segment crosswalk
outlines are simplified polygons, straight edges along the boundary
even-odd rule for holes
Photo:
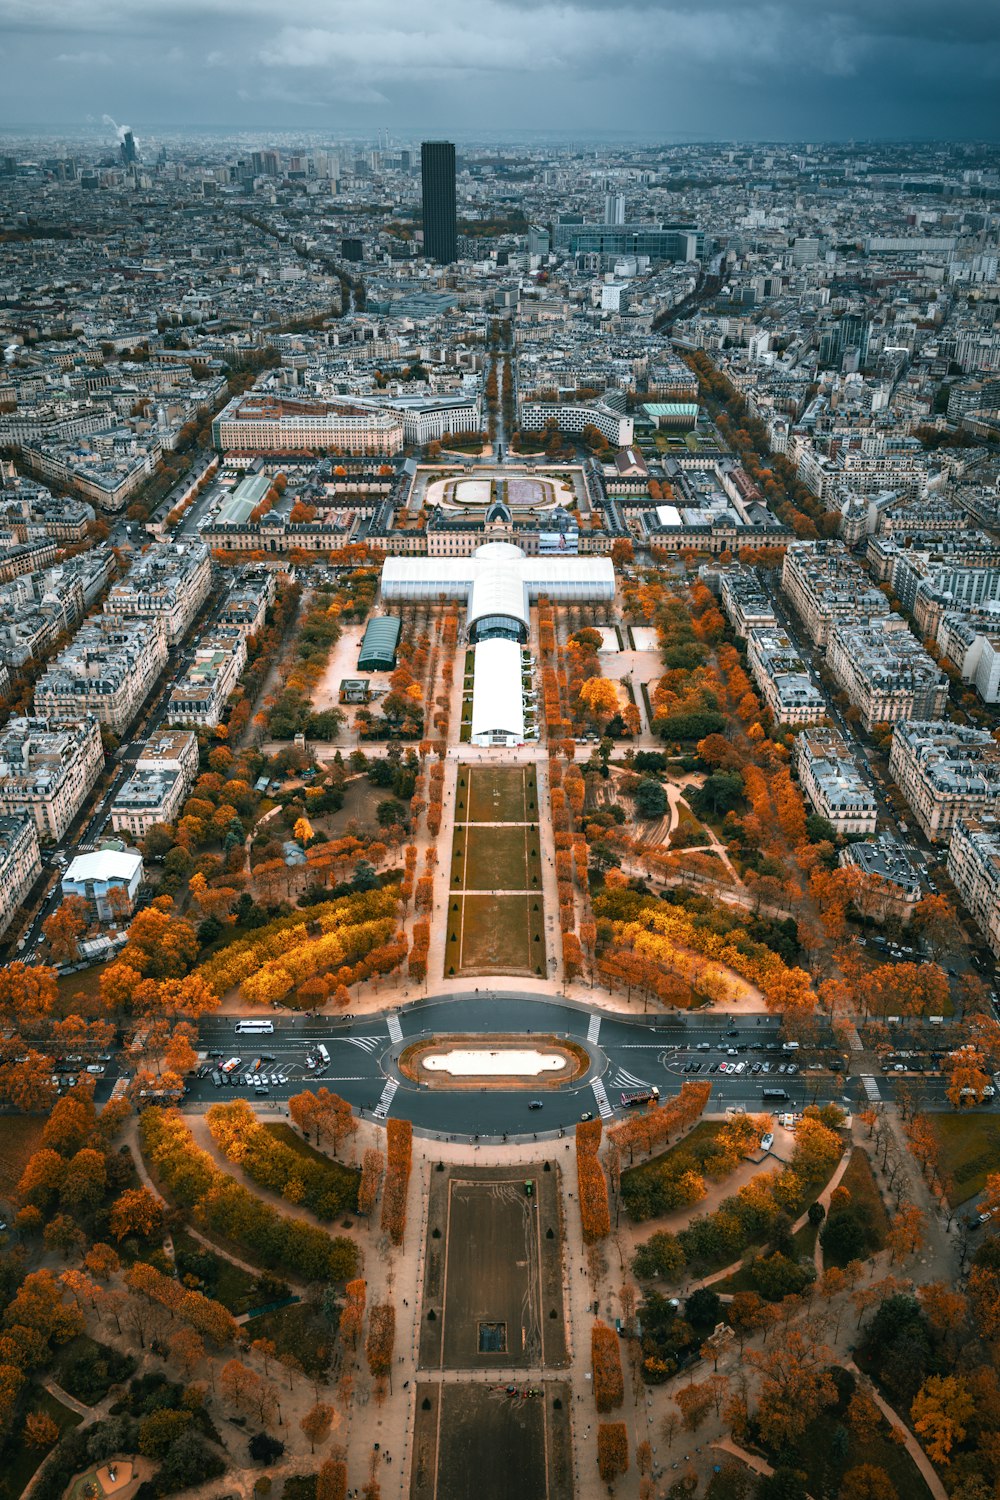
[[[349,1036],[341,1039],[370,1054],[380,1050],[384,1043],[384,1038],[377,1036]]]
[[[387,1017],[387,1027],[390,1040],[394,1043],[399,1043],[402,1039],[402,1030],[400,1021],[397,1015],[392,1014]]]
[[[598,1042],[602,1020],[601,1016],[592,1014],[589,1020],[587,1036],[588,1043],[595,1044]]]
[[[608,1119],[613,1117],[613,1112],[602,1080],[595,1078],[590,1081],[601,1119]]]
[[[395,1079],[389,1078],[386,1082],[374,1113],[376,1119],[386,1119],[395,1094],[399,1086]]]

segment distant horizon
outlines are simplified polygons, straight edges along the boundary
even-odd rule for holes
[[[336,126],[310,126],[292,122],[247,125],[200,122],[180,124],[130,118],[129,127],[138,138],[150,135],[192,139],[202,136],[267,138],[275,134],[355,144],[385,151],[408,149],[424,140],[445,139],[469,147],[526,149],[534,142],[540,147],[550,144],[569,150],[573,145],[631,147],[643,149],[702,147],[736,148],[747,147],[857,148],[913,145],[928,146],[991,146],[1000,144],[1000,125],[995,136],[921,134],[845,135],[704,135],[694,132],[664,132],[657,135],[611,130],[589,132],[564,128],[510,128],[496,132],[394,128],[389,133],[389,145],[379,144],[379,131],[354,131]],[[117,142],[114,133],[98,122],[55,121],[32,124],[0,121],[0,138],[6,135],[39,139],[58,134],[72,135],[113,148]]]

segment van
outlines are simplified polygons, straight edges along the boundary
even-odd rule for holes
[[[800,1044],[796,1041],[791,1041],[783,1043],[782,1048],[783,1052],[794,1052],[800,1050]]]
[[[222,1085],[222,1075],[217,1071],[213,1071],[211,1075],[213,1085],[217,1088]]]
[[[699,1042],[698,1044],[697,1051],[702,1052],[711,1052],[712,1048],[712,1042]]]
[[[324,1065],[329,1065],[330,1061],[330,1055],[324,1044],[317,1044],[314,1050]]]

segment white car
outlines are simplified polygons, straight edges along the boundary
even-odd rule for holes
[[[770,1151],[773,1145],[774,1138],[772,1133],[768,1132],[761,1138],[761,1150],[765,1151]]]
[[[724,1061],[719,1064],[719,1068],[718,1070],[720,1074],[728,1074],[731,1065]]]

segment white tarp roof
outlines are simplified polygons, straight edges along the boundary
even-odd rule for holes
[[[66,871],[62,881],[74,883],[121,881],[130,883],[143,866],[141,854],[110,850],[100,850],[74,857]]]
[[[515,641],[499,638],[480,642],[475,646],[473,702],[471,735],[472,743],[489,743],[493,732],[502,731],[518,742],[524,741],[524,711],[521,681],[522,673],[521,647]]]
[[[478,590],[479,580],[494,577],[511,607],[515,578],[519,578],[533,601],[543,593],[556,600],[611,600],[614,596],[614,569],[609,557],[545,556],[527,558],[519,547],[506,543],[489,543],[477,549],[471,557],[447,558],[425,556],[388,558],[383,565],[381,583],[383,599],[433,598],[442,593],[447,597],[469,599],[474,587]],[[496,608],[485,612],[510,613],[521,619],[523,594],[516,610]],[[477,608],[473,619],[482,612]]]

